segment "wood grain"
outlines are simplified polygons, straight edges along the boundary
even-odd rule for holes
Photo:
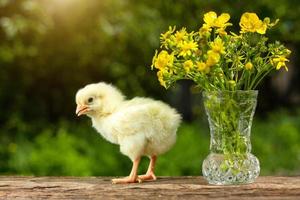
[[[11,199],[61,199],[102,199],[106,200],[111,199],[197,199],[224,199],[224,198],[241,200],[248,199],[284,199],[300,199],[300,177],[259,177],[255,183],[246,185],[222,186],[208,185],[202,177],[159,177],[157,181],[122,185],[114,185],[110,182],[111,177],[26,177],[0,176],[0,199],[10,200]]]

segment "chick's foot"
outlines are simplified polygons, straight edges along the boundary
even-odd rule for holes
[[[122,178],[112,179],[112,183],[115,184],[121,184],[132,183],[141,182],[138,178],[137,174],[137,170],[139,165],[140,159],[140,157],[139,157],[133,161],[133,164],[131,172],[129,176]]]
[[[150,157],[150,161],[148,169],[145,175],[142,175],[138,176],[138,179],[142,181],[147,180],[155,180],[157,179],[154,173],[154,170],[156,162],[157,157],[158,156],[154,155]]]
[[[151,173],[147,173],[144,175],[140,175],[139,174],[138,179],[143,181],[146,180],[156,180],[157,179],[154,173],[152,171]]]
[[[129,177],[120,178],[112,179],[112,183],[115,184],[122,184],[131,183],[135,183],[140,182],[137,177],[133,177],[127,176]]]

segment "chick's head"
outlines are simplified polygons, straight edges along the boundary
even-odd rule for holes
[[[76,113],[78,116],[82,115],[86,115],[90,117],[99,117],[107,115],[113,113],[122,102],[124,98],[122,94],[118,89],[111,85],[101,82],[94,84],[90,84],[79,90],[76,95],[76,105],[77,103]]]

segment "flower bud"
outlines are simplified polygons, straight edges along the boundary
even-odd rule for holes
[[[247,62],[245,65],[245,67],[247,70],[251,70],[253,68],[253,64],[251,62]]]

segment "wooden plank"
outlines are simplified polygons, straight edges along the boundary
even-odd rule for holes
[[[300,199],[300,176],[294,177],[259,177],[255,183],[246,185],[220,186],[208,185],[202,177],[159,177],[157,181],[122,185],[115,185],[111,184],[110,177],[24,177],[0,176],[0,199],[48,199],[112,199],[205,199],[209,198],[214,199],[222,199],[226,198],[242,200],[247,199]]]

